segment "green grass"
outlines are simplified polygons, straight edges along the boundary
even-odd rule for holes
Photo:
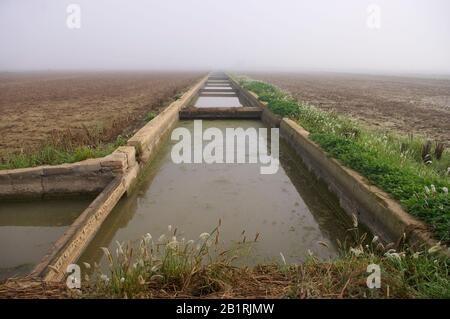
[[[113,143],[100,143],[94,146],[65,146],[48,144],[41,147],[37,150],[23,153],[10,154],[0,160],[0,170],[33,167],[41,165],[56,165],[66,163],[72,163],[84,160],[90,158],[96,158],[105,156],[112,153],[117,147],[126,144],[126,139],[119,135]]]
[[[426,251],[418,253],[408,250],[397,252],[393,250],[387,252],[377,251],[372,245],[364,248],[360,247],[356,250],[344,252],[339,258],[331,262],[324,262],[312,257],[302,265],[291,266],[290,272],[292,277],[292,282],[288,295],[293,298],[301,296],[312,298],[323,297],[334,298],[450,298],[450,259]],[[381,272],[381,289],[368,289],[366,282],[368,274],[366,267],[371,264],[379,265]]]
[[[147,113],[145,119],[147,122],[150,121],[155,118],[158,114],[154,112],[151,111]]]
[[[320,110],[312,106],[297,101],[287,93],[272,85],[246,78],[240,78],[239,82],[243,87],[256,93],[262,101],[267,102],[269,109],[276,114],[293,119],[310,132],[310,138],[317,143],[329,154],[347,166],[359,172],[373,183],[390,194],[401,203],[405,210],[424,221],[431,226],[438,238],[445,242],[450,242],[450,196],[448,192],[450,185],[450,155],[447,149],[439,160],[434,156],[430,165],[423,164],[422,155],[422,147],[425,142],[424,138],[409,136],[401,136],[391,132],[383,132],[363,127],[358,123],[346,117]]]

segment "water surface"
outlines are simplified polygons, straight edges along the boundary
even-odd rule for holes
[[[238,97],[222,97],[204,96],[200,96],[195,103],[194,106],[198,108],[215,107],[241,107],[242,105]]]
[[[92,199],[66,199],[62,200],[48,200],[24,202],[2,202],[0,205],[0,280],[13,276],[27,275],[49,250],[54,242],[61,236],[85,208],[87,208]]]
[[[146,176],[133,194],[119,202],[80,259],[89,263],[98,262],[102,259],[101,247],[110,247],[115,251],[117,241],[121,242],[139,240],[145,233],[151,233],[154,239],[167,232],[168,224],[177,229],[178,238],[197,239],[200,233],[211,231],[221,219],[220,236],[220,245],[227,247],[243,239],[242,232],[248,240],[253,240],[257,233],[261,234],[244,263],[250,264],[265,262],[280,261],[281,252],[288,262],[301,262],[311,253],[323,259],[334,258],[337,253],[336,239],[343,240],[348,234],[347,230],[350,226],[350,222],[346,214],[341,210],[337,199],[328,192],[326,185],[316,180],[304,166],[290,147],[283,141],[280,147],[281,167],[275,175],[260,175],[260,164],[174,164],[169,155],[174,142],[168,141],[148,169]],[[258,128],[264,126],[260,121],[203,121],[203,128],[216,127],[224,132],[227,127]],[[179,125],[193,131],[193,121],[181,121]]]

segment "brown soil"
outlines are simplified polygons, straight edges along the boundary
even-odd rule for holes
[[[157,112],[168,103],[171,98],[188,87],[201,77],[201,73],[137,72],[70,73],[52,72],[37,72],[35,73],[0,73],[0,155],[37,147],[59,131],[95,129],[108,133],[104,139],[108,140],[120,134],[123,130],[131,125],[136,125],[136,121],[143,118],[150,111]]]
[[[405,133],[411,133],[423,135],[435,140],[443,141],[450,144],[450,79],[438,79],[386,76],[321,73],[290,74],[286,73],[249,73],[250,77],[272,83],[293,94],[298,100],[309,103],[327,111],[335,111],[358,119],[371,126],[390,129]]]

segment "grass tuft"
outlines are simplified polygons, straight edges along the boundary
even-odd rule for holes
[[[224,290],[235,268],[232,264],[239,254],[239,250],[248,247],[249,243],[242,242],[232,249],[219,251],[219,225],[211,233],[202,233],[196,241],[176,237],[177,229],[173,231],[169,225],[169,233],[161,235],[158,239],[153,239],[150,234],[145,235],[136,246],[131,243],[116,243],[117,247],[115,255],[106,248],[102,248],[109,267],[106,273],[103,273],[98,265],[94,265],[94,271],[91,277],[85,278],[89,287],[87,294],[91,296],[105,296],[122,298],[149,296],[149,291],[156,287],[169,291],[173,294],[188,294],[194,296],[201,296]],[[92,265],[85,265],[89,269]]]
[[[147,113],[145,119],[147,122],[153,120],[158,114],[155,112],[150,111],[150,112]]]
[[[43,165],[55,165],[67,163],[72,163],[92,158],[99,158],[110,154],[118,147],[126,144],[126,139],[119,135],[113,143],[100,143],[95,145],[63,146],[48,143],[50,144],[45,144],[36,150],[12,154],[10,154],[0,159],[0,170],[5,169],[12,169],[32,167]]]
[[[365,235],[354,234],[352,243],[341,244],[340,256],[336,260],[324,261],[312,255],[303,264],[287,264],[282,262],[278,264],[260,265],[253,268],[233,266],[239,259],[235,250],[221,251],[217,249],[219,227],[212,232],[202,234],[197,241],[180,240],[175,237],[176,229],[172,234],[164,235],[155,241],[148,233],[137,245],[117,243],[115,257],[108,249],[103,248],[106,259],[109,264],[108,272],[103,274],[96,264],[94,274],[83,286],[83,298],[99,297],[104,298],[214,298],[218,297],[223,298],[339,298],[450,298],[450,260],[437,252],[445,248],[438,245],[426,251],[416,252],[404,246],[397,251],[379,242],[377,238],[368,243]],[[368,289],[367,282],[369,265],[378,265],[381,271],[381,287],[377,289]],[[247,248],[253,244],[246,242]],[[357,228],[349,231],[358,232]]]

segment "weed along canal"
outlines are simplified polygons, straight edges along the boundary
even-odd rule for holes
[[[168,139],[155,159],[149,167],[131,196],[123,198],[107,219],[79,261],[91,263],[99,262],[103,255],[101,247],[108,247],[114,252],[117,247],[117,242],[137,241],[148,232],[157,240],[162,233],[168,238],[172,238],[175,228],[178,240],[198,239],[199,234],[212,231],[221,220],[219,241],[225,250],[235,248],[246,239],[248,249],[241,249],[241,261],[251,265],[264,262],[281,262],[280,252],[288,262],[300,262],[310,253],[324,259],[331,258],[337,254],[336,239],[343,241],[351,224],[344,212],[340,209],[337,199],[330,195],[325,185],[317,181],[301,163],[291,148],[282,141],[280,145],[280,168],[273,174],[261,174],[261,163],[241,164],[174,163],[171,152],[179,141]],[[202,120],[203,133],[212,128],[222,131],[224,137],[229,128],[256,129],[264,127],[262,122],[254,120]],[[194,131],[194,121],[180,121],[179,128],[187,129],[195,143],[201,142],[202,134]],[[251,155],[247,144],[239,151],[236,144],[236,153],[243,151],[247,160]],[[216,151],[220,152],[228,146],[221,145]],[[203,151],[209,143],[204,143]]]

